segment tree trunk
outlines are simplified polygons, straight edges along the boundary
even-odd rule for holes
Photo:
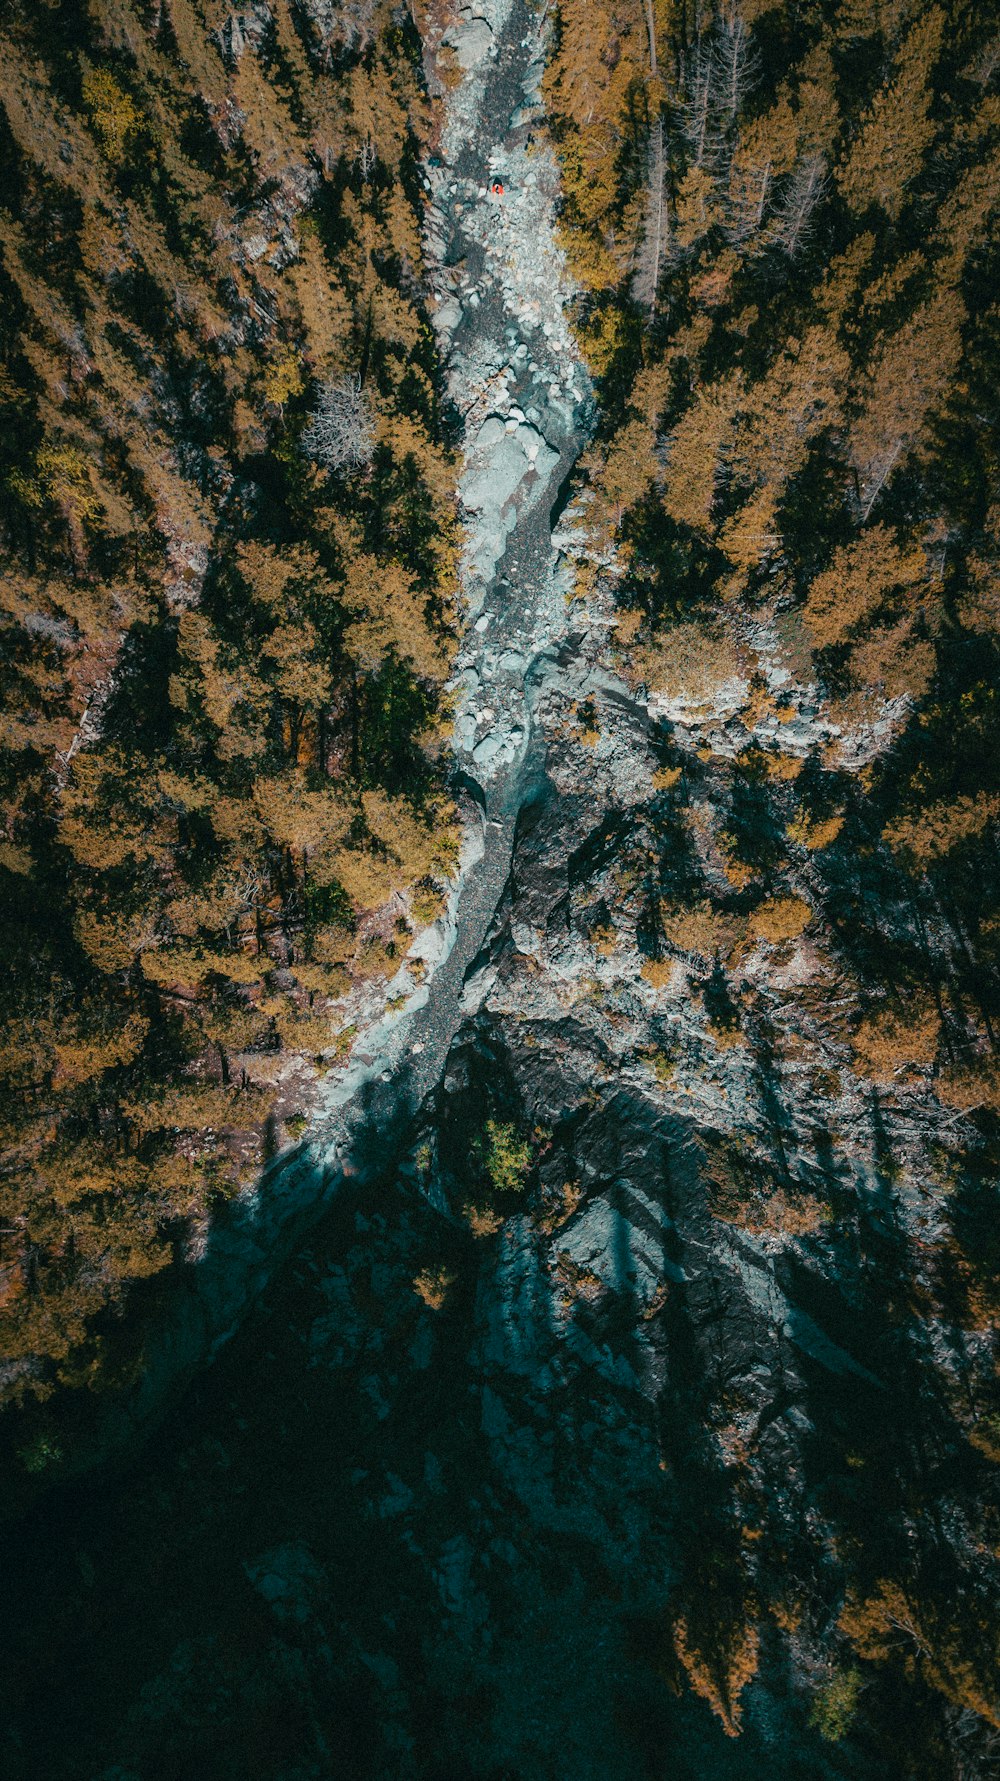
[[[633,295],[648,311],[650,317],[655,316],[658,287],[665,253],[668,226],[666,188],[666,164],[663,120],[659,117],[652,130],[650,141],[650,157],[645,234],[639,262],[633,283]]]
[[[658,78],[658,68],[655,21],[653,0],[645,0],[645,12],[649,42],[650,72],[653,79]]]

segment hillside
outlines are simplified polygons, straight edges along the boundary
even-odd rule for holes
[[[214,1211],[303,1129],[317,1077],[379,1006],[415,935],[438,915],[456,844],[440,763],[455,615],[456,512],[438,365],[422,291],[420,155],[432,129],[415,27],[385,8],[258,7],[240,15],[183,0],[165,7],[96,2],[10,9],[4,35],[2,477],[5,489],[3,819],[2,867],[10,910],[3,995],[2,1392],[9,1399],[128,1370],[137,1357],[133,1336],[109,1359],[116,1311],[134,1282],[165,1280],[206,1243]]]

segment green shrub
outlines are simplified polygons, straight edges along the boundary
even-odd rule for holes
[[[479,1161],[496,1192],[519,1192],[523,1190],[532,1159],[530,1143],[517,1137],[516,1126],[488,1119],[483,1136],[477,1139],[474,1148]]]
[[[863,1684],[861,1671],[854,1666],[838,1671],[817,1693],[810,1711],[809,1722],[827,1741],[838,1742],[846,1735],[854,1721]]]
[[[21,1462],[27,1472],[36,1475],[52,1467],[59,1465],[63,1458],[63,1448],[58,1439],[40,1432],[18,1451]]]

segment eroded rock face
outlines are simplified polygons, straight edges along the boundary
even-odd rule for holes
[[[663,754],[683,760],[684,736],[633,705],[599,663],[588,672],[582,651],[540,700],[546,770],[519,825],[507,895],[474,973],[476,996],[428,1118],[429,1194],[475,1231],[484,1229],[483,1205],[502,1211],[501,1228],[480,1238],[471,1360],[481,1380],[490,1465],[536,1527],[592,1540],[627,1594],[634,1580],[620,1531],[651,1497],[662,1520],[653,1626],[669,1624],[684,1680],[709,1690],[691,1641],[716,1680],[715,1710],[778,1775],[825,1771],[923,1775],[930,1751],[955,1734],[961,1707],[928,1693],[900,1739],[891,1687],[835,1752],[810,1729],[810,1704],[837,1663],[851,1675],[863,1593],[898,1621],[927,1578],[953,1577],[964,1605],[948,1624],[967,1678],[993,1586],[974,1532],[990,1470],[965,1444],[960,1394],[983,1364],[978,1338],[936,1298],[934,1257],[948,1240],[940,1171],[949,1121],[919,1078],[879,1095],[852,1066],[823,986],[826,965],[806,932],[746,933],[731,973],[739,1010],[718,1001],[710,950],[737,937],[673,928],[672,956],[660,960],[662,909],[691,874],[721,873],[710,822],[686,813],[726,808],[726,717],[714,714],[717,747],[664,772]],[[522,1198],[492,1193],[480,1162],[489,1121],[531,1137],[533,1164]],[[988,1706],[981,1722],[962,1718],[969,1772],[988,1776],[994,1756]],[[608,1404],[622,1441],[622,1471],[605,1469]],[[948,1614],[941,1597],[927,1590],[925,1616]],[[716,1773],[713,1734],[705,1731],[705,1772]],[[911,1598],[879,1581],[905,1575]],[[934,1453],[933,1483],[917,1453]]]

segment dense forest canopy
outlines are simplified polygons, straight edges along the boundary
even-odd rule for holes
[[[6,554],[0,589],[4,665],[2,873],[9,917],[2,989],[3,1159],[0,1262],[4,1397],[92,1379],[103,1363],[102,1316],[128,1286],[197,1251],[215,1200],[253,1179],[268,1154],[299,1131],[317,1064],[349,1048],[352,1004],[396,973],[414,932],[437,915],[455,844],[439,763],[456,588],[455,473],[443,425],[437,365],[422,296],[420,153],[431,129],[416,28],[404,8],[279,3],[238,13],[214,0],[60,0],[8,8],[3,43],[0,451]]]

